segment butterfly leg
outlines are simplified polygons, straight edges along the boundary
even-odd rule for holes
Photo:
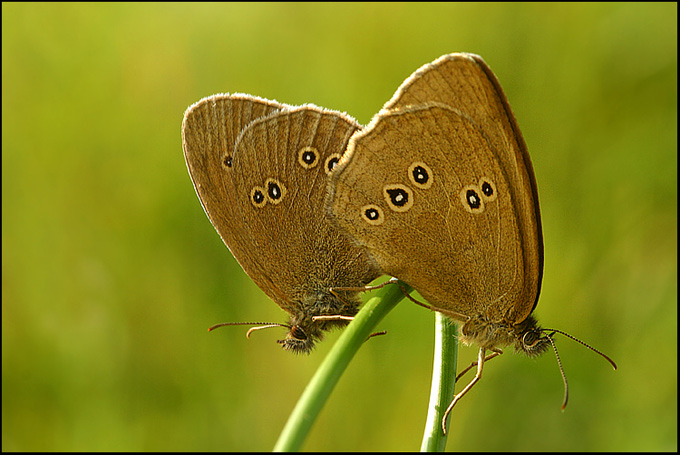
[[[340,320],[353,321],[354,317],[338,315],[321,315],[319,316],[313,316],[312,319],[313,321],[322,320]],[[387,331],[382,331],[380,332],[375,332],[369,335],[365,341],[373,337],[387,334]]]
[[[481,347],[479,351],[477,365],[477,372],[474,378],[470,382],[462,391],[455,395],[451,403],[446,410],[442,419],[442,425],[443,433],[446,434],[446,421],[449,414],[455,405],[481,378],[484,363],[486,359],[485,354],[486,348]]]
[[[336,291],[361,292],[369,291],[379,289],[386,286],[390,284],[397,283],[398,279],[392,276],[390,279],[380,284],[371,286],[365,285],[367,286],[355,287],[332,287],[328,290],[337,297],[340,298]]]
[[[458,382],[463,375],[469,371],[469,370],[478,365],[478,361],[474,361],[467,367],[456,376],[456,382]],[[485,357],[484,362],[486,362],[495,357],[496,357],[504,352],[503,351],[499,349],[495,350],[494,349],[492,353]]]
[[[351,321],[355,318],[353,316],[333,315],[317,315],[319,316],[314,316],[312,317],[312,321],[325,320],[338,320]]]
[[[381,284],[373,286],[347,287],[330,287],[329,292],[345,305],[348,305],[347,301],[338,293],[338,291],[351,292],[362,292],[381,288],[389,284],[399,281],[395,278],[391,278],[391,279]],[[334,315],[321,315],[312,317],[312,321],[323,320],[341,320],[350,321],[354,319],[354,316]]]
[[[445,315],[450,317],[455,320],[464,321],[468,319],[468,317],[459,313],[447,310],[440,309],[436,309],[428,304],[419,301],[414,298],[405,290],[401,284],[399,284],[400,287],[405,296],[414,303],[431,311],[437,311]],[[395,282],[399,280],[397,280],[393,278]]]

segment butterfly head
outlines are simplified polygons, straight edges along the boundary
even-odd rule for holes
[[[323,340],[324,332],[346,326],[357,312],[358,302],[355,297],[347,299],[341,298],[331,293],[321,292],[308,302],[299,305],[300,310],[294,312],[287,326],[289,330],[285,338],[277,341],[286,350],[296,353],[311,353],[317,341]]]
[[[311,352],[315,346],[316,341],[302,326],[295,324],[291,325],[286,325],[289,329],[284,339],[277,340],[284,350],[290,351],[296,353],[296,354],[303,353],[307,354]]]
[[[553,333],[549,334],[538,325],[536,320],[533,316],[529,316],[523,321],[513,327],[515,342],[515,350],[523,353],[530,357],[537,357],[544,353],[553,343],[552,339]]]

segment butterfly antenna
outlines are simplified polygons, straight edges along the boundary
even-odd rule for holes
[[[558,364],[559,369],[564,383],[564,387],[565,391],[563,403],[561,408],[563,411],[566,407],[568,400],[568,384],[567,380],[556,345],[553,339],[553,337],[556,332],[557,331],[553,331],[553,332],[547,335],[546,336],[550,343],[555,353]]]
[[[543,331],[548,332],[554,332],[550,336],[555,333],[559,333],[581,344],[589,349],[594,352],[598,354],[609,362],[613,366],[614,370],[617,370],[617,364],[609,357],[595,348],[575,337],[565,332],[555,329],[543,329]]]

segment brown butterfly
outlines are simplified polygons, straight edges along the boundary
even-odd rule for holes
[[[540,328],[532,314],[538,302],[543,272],[543,242],[536,180],[525,142],[499,82],[480,56],[470,54],[449,54],[423,66],[408,78],[366,128],[354,134],[336,171],[331,176],[328,201],[330,214],[339,227],[368,249],[383,272],[403,280],[417,290],[429,302],[423,305],[447,315],[462,324],[461,340],[480,345],[477,375],[456,397],[447,412],[481,376],[486,350],[493,351],[492,357],[503,351],[498,348],[513,344],[517,350],[531,356],[541,355],[551,344],[557,330]],[[565,378],[565,406],[567,397]]]
[[[243,269],[268,296],[291,316],[287,324],[253,323],[267,326],[283,326],[289,329],[285,339],[278,341],[286,350],[308,353],[323,336],[324,331],[347,324],[347,318],[355,315],[360,303],[356,290],[331,292],[330,287],[359,288],[379,276],[377,268],[365,251],[341,233],[327,218],[324,203],[328,179],[352,135],[361,126],[345,114],[308,105],[295,107],[243,94],[210,96],[187,108],[182,127],[184,154],[194,187],[210,220]],[[315,320],[319,315],[336,317]]]

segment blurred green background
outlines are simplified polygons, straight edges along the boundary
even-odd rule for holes
[[[448,450],[583,451],[673,451],[677,449],[677,11],[676,3],[514,4],[479,3],[443,4],[2,4],[2,450],[270,451],[302,391],[338,334],[334,333],[310,356],[293,356],[274,342],[284,334],[273,329],[245,338],[243,326],[206,333],[209,326],[220,321],[285,321],[285,315],[241,270],[208,221],[193,190],[182,155],[180,127],[184,109],[202,97],[221,92],[244,92],[292,104],[311,103],[348,112],[365,125],[413,70],[445,53],[464,51],[482,55],[501,81],[529,146],[537,178],[543,218],[546,257],[542,296],[536,314],[545,326],[563,329],[599,348],[620,364],[616,373],[600,357],[561,337],[560,353],[571,388],[568,410],[560,412],[563,389],[553,354],[531,361],[510,352],[488,364],[482,382],[455,408]],[[303,448],[324,451],[418,450],[425,422],[431,374],[434,314],[404,301],[379,326],[389,334],[367,342],[345,373]],[[476,357],[476,348],[461,348],[460,368]]]

